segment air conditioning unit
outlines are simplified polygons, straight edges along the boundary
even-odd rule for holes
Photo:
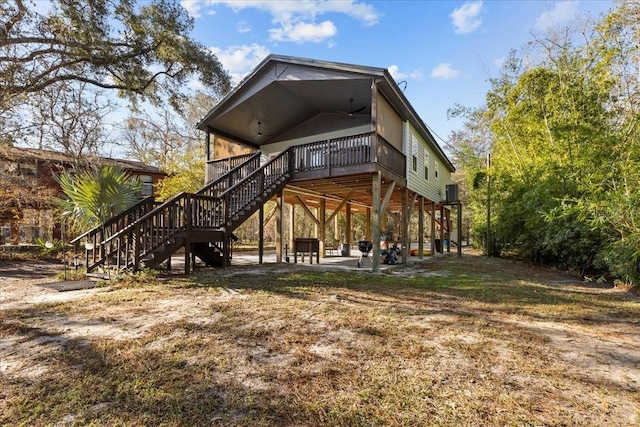
[[[455,202],[459,201],[458,194],[458,185],[456,184],[449,184],[451,185],[446,185],[446,201],[447,203],[451,202]]]

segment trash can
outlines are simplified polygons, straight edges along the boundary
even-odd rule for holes
[[[435,250],[437,253],[441,252],[441,240],[439,239],[435,239]]]
[[[349,244],[345,243],[342,246],[341,255],[344,257],[349,256]]]

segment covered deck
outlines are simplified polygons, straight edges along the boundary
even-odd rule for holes
[[[387,70],[378,68],[272,55],[263,61],[241,84],[210,110],[197,126],[206,133],[207,151],[206,178],[208,182],[237,167],[233,156],[251,156],[260,153],[262,165],[286,153],[287,183],[272,199],[277,203],[274,212],[264,212],[264,205],[258,211],[260,224],[273,217],[277,223],[276,252],[278,261],[283,261],[284,245],[291,242],[295,236],[285,228],[285,222],[292,223],[295,209],[302,209],[316,227],[321,256],[325,253],[325,242],[333,239],[325,232],[339,213],[344,213],[347,230],[351,231],[351,219],[354,214],[364,215],[367,223],[366,232],[355,238],[350,231],[343,241],[350,247],[357,247],[358,237],[373,242],[373,271],[380,270],[379,250],[381,233],[388,215],[398,222],[397,232],[403,252],[408,250],[409,220],[413,214],[418,215],[418,253],[423,255],[425,230],[429,230],[431,247],[435,247],[435,240],[451,232],[449,212],[444,203],[444,190],[427,196],[408,181],[407,139],[410,129],[430,146],[439,162],[452,170],[452,166]],[[288,214],[284,205],[290,205]],[[425,212],[430,219],[427,224]]]
[[[385,218],[389,215],[397,220],[400,229],[395,240],[402,249],[402,262],[408,258],[409,244],[409,223],[413,214],[417,212],[419,230],[416,251],[421,259],[426,246],[423,238],[425,234],[425,212],[431,220],[428,246],[436,248],[435,240],[443,241],[450,230],[449,210],[442,204],[425,198],[407,188],[406,173],[406,156],[374,131],[338,138],[314,142],[290,147],[290,180],[276,199],[278,211],[268,214],[267,222],[273,214],[279,223],[279,235],[276,239],[276,253],[279,260],[283,259],[284,245],[293,248],[293,227],[296,208],[304,209],[306,217],[315,223],[317,231],[316,236],[319,241],[321,258],[326,252],[325,242],[335,240],[325,231],[339,212],[344,212],[347,230],[351,230],[351,218],[354,213],[366,215],[366,233],[358,238],[373,242],[373,269],[378,270],[381,263],[379,257],[380,240],[372,236],[379,236],[385,229]],[[251,153],[237,158],[207,161],[207,177],[220,176],[239,164],[237,159],[250,159]],[[358,244],[351,232],[347,232],[342,243],[350,249]],[[284,204],[289,205],[288,230],[284,229]],[[265,224],[264,211],[260,209],[260,223]]]

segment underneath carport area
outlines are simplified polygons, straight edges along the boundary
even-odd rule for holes
[[[364,254],[359,250],[358,246],[353,246],[350,252],[351,256],[333,255],[326,255],[320,259],[318,264],[316,254],[310,258],[308,253],[303,256],[298,254],[296,263],[292,253],[283,254],[283,260],[282,265],[297,265],[309,267],[342,269],[371,271],[372,261],[372,253]],[[230,266],[253,266],[255,267],[260,266],[258,251],[254,250],[250,251],[234,251]],[[277,263],[276,251],[272,249],[270,250],[265,250],[262,260],[263,265],[267,264],[272,265]],[[184,255],[176,255],[172,257],[172,268],[177,272],[182,270],[182,266],[184,259]],[[407,260],[408,264],[427,260],[433,257],[428,255],[429,246],[427,245],[425,253],[421,259],[416,255],[410,256]],[[401,258],[398,258],[397,264],[386,264],[381,262],[380,267],[382,271],[391,268],[401,265]],[[416,253],[417,244],[413,243],[410,248],[409,253]],[[202,264],[196,258],[196,265],[202,268]],[[456,249],[452,247],[451,254],[455,254]],[[386,257],[381,254],[381,261]],[[445,248],[444,254],[448,254]],[[441,254],[436,254],[436,256],[441,256]]]

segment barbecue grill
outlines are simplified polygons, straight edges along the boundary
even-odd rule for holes
[[[363,240],[358,243],[358,247],[361,253],[361,255],[357,265],[359,269],[363,264],[362,263],[363,258],[368,260],[368,258],[373,246],[371,241]]]

